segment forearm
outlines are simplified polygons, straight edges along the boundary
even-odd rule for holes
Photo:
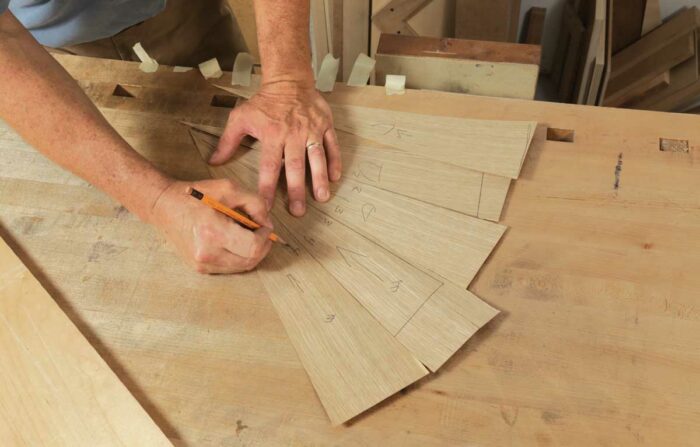
[[[144,220],[149,221],[151,208],[159,195],[171,181],[134,151],[113,129],[66,71],[46,52],[9,12],[0,15],[0,103],[0,117],[16,130],[25,140],[53,161],[88,181],[117,200]]]
[[[256,22],[263,77],[263,83],[269,84],[291,82],[300,84],[307,88],[313,86],[314,82],[311,66],[311,61],[309,33],[309,0],[255,0]]]

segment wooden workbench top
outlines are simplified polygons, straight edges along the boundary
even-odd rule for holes
[[[439,371],[344,426],[332,428],[256,274],[209,277],[190,272],[158,234],[105,195],[45,160],[4,125],[0,126],[0,231],[171,440],[184,445],[278,446],[451,445],[696,445],[700,437],[700,214],[700,116],[598,108],[421,91],[386,98],[381,88],[339,88],[329,96],[330,101],[440,115],[513,120],[537,120],[540,124],[520,178],[511,190],[502,221],[511,228],[469,289],[502,312]],[[59,61],[71,72],[121,134],[159,167],[185,180],[209,176],[180,119],[220,125],[225,122],[229,97],[206,83],[197,72],[172,73],[165,67],[153,75],[139,72],[136,64],[59,55]],[[659,137],[689,141],[690,152],[659,151]],[[545,141],[546,127],[575,130],[574,142]]]

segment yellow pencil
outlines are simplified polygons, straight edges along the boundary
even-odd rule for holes
[[[247,217],[226,206],[218,201],[207,195],[191,187],[189,187],[187,191],[193,197],[201,201],[208,206],[230,217],[240,224],[249,229],[254,230],[260,228],[261,226]],[[275,233],[271,233],[268,238],[274,242],[278,242],[287,245],[285,241]]]

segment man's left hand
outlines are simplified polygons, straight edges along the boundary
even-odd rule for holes
[[[289,211],[296,216],[301,216],[306,212],[305,187],[306,159],[308,155],[315,200],[324,202],[330,199],[329,181],[339,181],[341,174],[341,160],[340,149],[335,132],[330,107],[313,85],[304,85],[295,82],[279,81],[274,83],[264,84],[256,95],[232,111],[217,149],[209,161],[212,165],[224,163],[232,156],[245,136],[249,135],[259,140],[262,145],[259,173],[259,192],[270,209],[274,201],[275,191],[283,162],[285,171],[289,200]]]

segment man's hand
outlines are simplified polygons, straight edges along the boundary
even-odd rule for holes
[[[341,175],[341,162],[340,151],[333,125],[330,108],[324,99],[315,89],[313,85],[304,85],[298,82],[283,81],[263,85],[260,91],[248,101],[231,112],[228,122],[217,149],[210,159],[211,164],[225,163],[230,157],[247,134],[261,141],[262,149],[259,172],[259,192],[264,198],[269,209],[272,205],[283,161],[288,191],[290,212],[297,217],[305,214],[305,178],[307,153],[310,167],[314,198],[322,203],[330,199],[329,180],[338,181]]]
[[[268,238],[273,226],[263,199],[245,191],[230,180],[208,180],[192,183],[175,181],[165,189],[156,202],[151,213],[151,222],[157,226],[175,246],[182,257],[191,264],[201,273],[234,273],[252,270],[267,254],[271,247],[271,242]],[[187,186],[192,186],[218,200],[231,208],[241,208],[263,227],[254,232],[244,228],[228,217],[210,208],[187,194]]]

